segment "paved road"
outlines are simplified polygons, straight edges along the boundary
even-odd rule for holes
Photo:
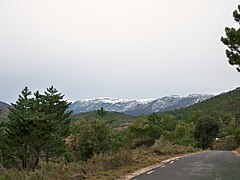
[[[132,179],[133,180],[240,180],[240,159],[237,158],[234,153],[227,151],[210,151],[192,155],[171,161],[166,164],[161,166],[158,168],[151,171],[147,172]]]

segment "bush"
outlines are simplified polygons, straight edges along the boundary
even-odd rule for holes
[[[236,152],[239,157],[240,155],[240,148],[239,147],[234,151]]]
[[[152,121],[150,121],[143,116],[141,116],[137,118],[129,128],[126,137],[126,141],[127,141],[130,148],[136,148],[142,146],[150,146],[154,144],[155,139],[158,139],[163,133],[163,129],[159,126],[155,125]]]
[[[114,131],[105,121],[101,120],[98,120],[94,121],[88,122],[84,120],[79,128],[79,131],[76,136],[75,148],[77,156],[77,159],[81,160],[85,160],[89,159],[95,155],[96,154],[107,153],[112,150],[114,149]]]
[[[71,177],[70,175],[64,168],[65,165],[63,164],[50,163],[42,166],[41,168],[34,171],[21,171],[13,169],[10,169],[5,171],[0,175],[0,179],[3,180],[34,180],[53,179],[68,179]]]
[[[174,145],[173,145],[165,139],[162,136],[159,140],[155,140],[155,144],[151,148],[153,152],[160,154],[168,154],[172,155],[177,154],[181,154],[185,153],[192,152],[196,151],[196,149],[190,146]]]
[[[216,138],[219,131],[219,125],[217,121],[212,117],[208,116],[203,116],[198,119],[197,120],[195,129],[194,134],[194,138],[197,142],[197,145],[199,148],[206,149],[212,146],[212,143],[215,138]]]
[[[102,154],[102,153],[94,155],[91,159],[89,159],[86,161],[81,161],[70,164],[68,169],[68,173],[71,174],[73,179],[85,179],[89,177],[90,176],[92,176],[103,173],[109,173],[105,171],[117,169],[119,167],[126,166],[130,164],[133,160],[132,161],[133,158],[132,153],[126,150],[122,150],[116,153],[112,153]]]
[[[96,169],[99,169],[100,167],[100,171],[104,171],[112,169],[115,169],[119,167],[124,165],[128,165],[132,160],[132,154],[128,152],[130,151],[124,150],[123,150],[116,153],[100,154],[96,155],[89,160],[88,162],[92,167],[96,167]]]
[[[212,147],[213,145],[213,149],[216,150],[226,150],[227,148],[227,144],[226,140],[220,139],[215,141],[214,140]]]
[[[239,127],[236,131],[235,136],[236,143],[237,143],[239,147],[240,143],[240,131]]]
[[[238,145],[234,138],[230,136],[226,137],[221,139],[219,139],[215,141],[214,142],[212,146],[213,149],[216,150],[226,150],[230,151],[233,150],[238,147]]]

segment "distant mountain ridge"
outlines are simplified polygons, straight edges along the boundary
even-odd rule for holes
[[[208,114],[213,113],[214,115],[217,111],[218,116],[219,115],[227,114],[228,116],[230,115],[233,117],[240,118],[240,87],[237,88],[220,94],[215,96],[212,98],[193,105],[185,108],[177,109],[173,111],[169,112],[164,112],[160,114],[170,114],[176,117],[176,119],[187,119],[194,114]]]
[[[10,105],[4,102],[0,101],[0,109],[5,109],[10,107]]]
[[[154,99],[148,99],[132,100],[115,98],[107,97],[96,98],[92,99],[88,99],[76,101],[70,105],[69,110],[73,110],[73,114],[78,114],[93,111],[101,108],[102,107],[107,111],[118,112],[133,116],[138,116],[142,114],[150,114],[154,112],[160,112],[169,111],[185,107],[187,107],[194,104],[208,99],[213,97],[213,95],[212,95],[193,94],[188,96],[184,97],[176,95],[168,96],[162,98]]]

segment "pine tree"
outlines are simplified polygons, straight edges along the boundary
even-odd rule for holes
[[[115,139],[114,138],[114,132],[112,128],[108,125],[106,121],[101,120],[91,121],[83,121],[79,121],[74,124],[80,128],[77,130],[76,138],[76,142],[75,147],[76,153],[79,159],[84,160],[86,160],[90,158],[95,155],[102,153],[103,154],[109,152],[113,147]]]
[[[3,170],[3,167],[7,167],[10,163],[11,162],[11,158],[9,156],[10,149],[8,148],[8,144],[9,140],[6,135],[5,129],[6,127],[6,123],[4,122],[0,122],[0,171]]]
[[[11,155],[17,162],[20,161],[21,163],[21,168],[24,169],[34,169],[36,166],[38,162],[38,156],[39,152],[37,152],[38,150],[33,147],[37,145],[37,139],[33,136],[33,131],[31,131],[35,129],[33,110],[33,99],[28,97],[32,94],[31,93],[27,87],[25,87],[19,96],[19,98],[16,104],[12,104],[12,106],[10,109],[9,118],[9,122],[7,126],[7,134],[10,140],[10,145],[14,153]]]
[[[209,116],[204,116],[197,119],[195,130],[194,133],[194,138],[197,142],[197,146],[203,149],[207,149],[207,148],[211,147],[212,143],[214,139],[215,137],[216,139],[218,132],[219,134],[219,125],[217,121],[213,118]]]
[[[43,112],[45,113],[47,120],[47,124],[52,128],[51,131],[50,138],[46,144],[45,145],[43,150],[45,155],[45,158],[48,163],[49,159],[49,158],[58,157],[66,152],[66,148],[64,142],[64,138],[66,138],[69,132],[70,117],[71,113],[71,112],[67,110],[70,104],[65,100],[63,100],[64,96],[60,93],[58,93],[57,89],[52,86],[46,89],[43,99]]]
[[[65,152],[65,148],[64,139],[68,132],[68,127],[70,122],[69,117],[72,112],[66,112],[69,104],[65,101],[63,99],[64,96],[58,93],[56,89],[52,87],[48,88],[44,95],[41,95],[38,90],[35,94],[34,92],[34,98],[30,98],[31,93],[27,87],[25,87],[15,105],[14,103],[10,109],[9,120],[6,131],[11,143],[10,145],[14,153],[11,155],[16,160],[21,162],[21,168],[29,170],[37,167],[40,157],[43,156],[48,163],[49,158],[59,157],[61,155]]]
[[[221,37],[221,41],[229,48],[226,50],[226,54],[229,60],[229,63],[232,65],[237,65],[237,71],[240,72],[240,28],[236,29],[234,28],[230,28],[226,27],[225,29],[226,35],[228,37]],[[240,23],[240,4],[238,7],[238,10],[236,10],[233,12],[233,16],[235,20],[239,25]]]
[[[102,106],[100,110],[97,110],[98,115],[102,118],[106,115],[107,112],[103,109],[103,108]]]

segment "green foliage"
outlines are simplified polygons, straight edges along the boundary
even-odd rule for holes
[[[162,136],[158,139],[156,139],[154,145],[151,147],[154,152],[162,153],[164,152],[162,152],[164,148],[171,146],[172,144]]]
[[[103,108],[102,106],[100,110],[97,110],[98,115],[102,118],[106,115],[107,112],[103,109]]]
[[[67,111],[69,105],[71,104],[64,100],[63,101],[64,96],[60,93],[52,86],[46,90],[44,95],[40,97],[42,97],[43,102],[39,102],[41,103],[43,107],[41,109],[45,115],[45,117],[47,122],[45,125],[47,129],[48,127],[47,132],[50,128],[51,130],[49,138],[50,139],[45,140],[45,143],[42,150],[45,154],[45,158],[48,163],[49,158],[53,159],[54,157],[58,157],[65,153],[66,152],[66,148],[63,139],[69,135],[69,130],[70,118],[71,112]]]
[[[235,90],[215,96],[212,98],[193,105],[188,107],[175,110],[171,112],[160,113],[161,116],[169,115],[173,115],[176,119],[177,120],[190,120],[188,121],[193,122],[198,118],[207,114],[214,117],[219,117],[226,113],[231,115],[231,116],[235,117],[239,116],[240,110],[240,88],[236,88]]]
[[[233,136],[229,136],[222,138],[215,141],[214,141],[212,146],[214,150],[220,150],[231,151],[238,147],[238,145],[236,141]]]
[[[76,142],[75,146],[76,152],[78,159],[86,160],[90,158],[96,154],[105,153],[113,149],[114,139],[114,132],[112,128],[104,121],[103,120],[89,121],[82,121],[80,120],[75,123],[75,126],[77,126],[75,130],[76,138]]]
[[[197,142],[197,146],[203,149],[207,149],[207,148],[211,147],[212,143],[214,139],[215,138],[216,138],[219,131],[219,125],[217,121],[213,118],[208,116],[203,116],[197,120],[195,129],[194,133],[194,137]]]
[[[194,124],[192,123],[187,123],[181,122],[179,123],[178,123],[175,130],[171,132],[170,137],[168,138],[173,144],[177,144],[187,146],[193,146],[195,145],[195,141],[193,135],[194,128]]]
[[[175,154],[179,154],[188,153],[196,151],[195,149],[189,146],[174,145],[170,142],[165,139],[164,137],[160,137],[157,141],[156,139],[155,142],[153,146],[151,148],[152,151],[158,154],[170,154],[174,155]]]
[[[16,104],[12,104],[12,106],[10,109],[9,120],[6,131],[7,135],[10,140],[10,147],[13,153],[10,157],[14,157],[14,160],[18,168],[25,169],[35,169],[38,165],[40,157],[44,157],[48,163],[49,158],[59,157],[65,150],[63,139],[67,134],[68,128],[70,122],[69,117],[71,112],[66,112],[69,104],[63,100],[63,96],[56,89],[52,87],[48,88],[44,95],[42,95],[37,91],[32,98],[30,97],[31,93],[27,87],[25,87],[22,92]]]
[[[226,37],[227,38],[221,37],[221,41],[229,48],[226,50],[226,54],[229,60],[229,62],[231,65],[235,65],[239,66],[237,68],[238,72],[240,72],[240,28],[236,29],[234,28],[230,28],[226,27],[225,29]],[[239,25],[240,21],[240,6],[239,4],[237,11],[236,9],[233,13],[233,16],[235,20]]]
[[[133,122],[134,122],[136,118],[132,116],[131,116],[116,112],[107,112],[103,119],[111,126],[115,128],[117,128],[121,130],[127,127]],[[82,113],[74,117],[74,121],[78,120],[79,119],[83,119],[87,121],[94,121],[99,119],[99,115],[98,115],[97,111],[92,111],[90,112]]]
[[[115,170],[119,167],[127,166],[133,162],[133,158],[132,153],[126,150],[122,150],[115,153],[110,153],[94,155],[92,158],[87,161],[83,162],[76,162],[71,164],[59,163],[58,164],[54,163],[49,163],[44,165],[40,168],[30,172],[24,171],[19,171],[11,169],[5,171],[0,174],[0,179],[3,180],[26,180],[24,179],[31,180],[43,180],[48,179],[52,180],[57,179],[92,179],[88,177],[98,173],[102,175],[105,174],[109,174],[105,171],[111,170]],[[98,177],[93,179],[99,179]]]
[[[102,153],[95,155],[90,159],[89,159],[88,163],[94,164],[96,167],[97,165],[96,169],[99,168],[101,168],[102,172],[104,169],[104,171],[112,169],[115,169],[119,167],[128,165],[131,162],[132,158],[132,153],[126,150],[122,150],[117,152],[111,153],[113,152],[102,154]]]
[[[235,140],[238,146],[240,146],[240,129],[239,127],[236,131],[235,136]]]
[[[9,147],[9,140],[6,134],[6,130],[5,132],[6,127],[6,123],[2,122],[0,124],[0,172],[1,170],[1,165],[5,167],[10,167],[8,166],[12,164],[11,159],[9,156],[9,154],[11,151],[11,149]]]
[[[166,139],[174,144],[177,144],[187,146],[193,146],[195,143],[195,141],[193,137],[194,124],[192,122],[182,121],[177,121],[175,117],[176,116],[174,116],[170,114],[159,115],[155,113],[151,114],[153,115],[148,116],[148,120],[162,129],[163,133],[162,133]]]
[[[23,169],[33,169],[37,166],[38,162],[38,158],[40,153],[39,147],[42,145],[38,138],[36,133],[40,133],[34,121],[38,112],[35,112],[34,105],[34,100],[28,97],[32,94],[26,86],[22,92],[16,104],[12,104],[12,107],[10,108],[9,121],[7,129],[7,134],[10,140],[11,146],[15,153],[12,156],[16,157],[17,162],[21,162],[22,163],[17,165]],[[37,123],[42,120],[38,119]],[[37,132],[32,132],[36,130]]]
[[[170,115],[168,115],[164,116],[161,120],[161,125],[163,129],[167,131],[171,131],[175,130],[177,121],[176,120],[174,116]]]
[[[150,123],[155,124],[159,124],[161,120],[161,118],[157,113],[153,113],[151,114],[147,117],[147,118]]]
[[[0,174],[0,179],[3,180],[43,180],[48,179],[46,180],[53,179],[71,179],[71,175],[66,171],[65,164],[59,163],[61,164],[47,163],[49,164],[44,164],[41,168],[37,169],[34,171],[20,171],[13,169],[9,169]]]
[[[165,138],[175,144],[183,145],[187,146],[189,145],[193,146],[197,143],[196,138],[194,140],[194,133],[195,129],[194,124],[197,124],[198,119],[207,115],[211,117],[218,123],[219,127],[219,132],[217,137],[222,140],[223,139],[227,139],[229,136],[235,138],[237,142],[238,137],[237,133],[237,129],[240,128],[240,88],[236,88],[238,89],[221,94],[210,99],[204,101],[185,108],[175,110],[171,112],[159,113],[158,116],[161,117],[160,119],[165,116],[174,116],[177,122],[176,129],[168,132],[169,133],[164,133]],[[166,126],[162,128],[165,130]]]
[[[163,133],[163,129],[159,126],[155,124],[154,125],[154,121],[150,121],[146,118],[143,116],[139,116],[130,127],[127,134],[126,139],[130,142],[128,142],[131,147],[134,148],[144,145],[149,146],[153,144],[154,144],[155,139],[158,139]]]

